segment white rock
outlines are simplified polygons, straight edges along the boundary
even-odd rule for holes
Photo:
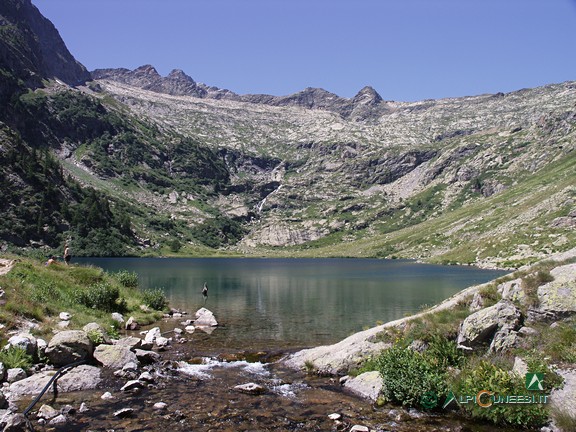
[[[365,426],[359,425],[354,425],[350,430],[350,432],[369,432],[369,428]]]
[[[154,378],[148,371],[144,372],[138,377],[138,381],[151,382],[155,381],[154,380]]]
[[[338,413],[333,413],[328,415],[328,418],[332,420],[340,420],[342,417],[342,415]]]
[[[124,418],[132,416],[134,409],[130,408],[124,408],[117,411],[113,414],[115,417]]]
[[[129,380],[123,387],[122,385],[121,391],[129,391],[142,388],[143,386],[141,382],[137,380]]]
[[[68,420],[67,419],[63,414],[59,414],[51,420],[50,420],[48,424],[52,426],[66,424]]]
[[[183,330],[179,328],[174,328],[174,330],[173,330],[175,334],[179,335],[183,333]]]
[[[49,420],[59,415],[59,411],[52,407],[46,404],[42,405],[38,412],[37,416],[44,419]]]
[[[156,410],[163,410],[167,408],[167,404],[163,402],[158,402],[154,404],[153,407]]]
[[[171,339],[160,336],[158,337],[156,337],[155,342],[156,346],[160,349],[165,349],[170,344],[170,340]]]
[[[59,315],[60,320],[65,321],[69,321],[72,317],[72,315],[70,313],[66,312],[61,312]]]
[[[124,323],[124,318],[122,314],[115,312],[111,314],[112,319],[120,323]]]
[[[254,383],[248,383],[246,384],[238,385],[233,388],[243,393],[251,394],[255,395],[264,393],[266,390],[264,387],[258,384]]]
[[[205,308],[202,308],[195,312],[196,319],[194,323],[195,326],[217,326],[218,324],[215,318],[213,313],[209,310]]]
[[[79,412],[82,413],[89,411],[89,409],[85,402],[82,402],[79,408]]]
[[[105,392],[101,397],[101,399],[106,400],[112,400],[116,398],[109,392]]]
[[[144,342],[152,344],[157,339],[155,338],[161,337],[161,332],[159,327],[154,327],[147,332],[145,336]]]
[[[196,328],[192,325],[189,325],[185,327],[185,331],[190,334],[194,333],[195,329]]]

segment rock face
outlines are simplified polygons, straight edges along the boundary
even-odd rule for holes
[[[58,366],[62,366],[82,360],[87,360],[92,356],[93,348],[92,343],[84,331],[74,330],[64,331],[57,334],[51,339],[45,352],[46,356],[53,365]]]
[[[570,264],[553,269],[550,273],[555,280],[539,287],[537,292],[538,300],[538,306],[529,310],[528,315],[531,320],[545,320],[552,321],[567,317],[576,314],[576,264]]]
[[[512,330],[516,330],[520,326],[522,315],[519,309],[513,303],[503,300],[493,306],[483,309],[468,316],[463,322],[460,329],[457,341],[458,344],[465,347],[475,348],[487,343],[492,340],[497,332],[501,332],[498,338],[499,340]]]
[[[53,24],[48,19],[44,18],[30,0],[3,0],[0,4],[0,21],[3,28],[9,29],[12,34],[12,38],[0,38],[0,66],[15,71],[22,79],[35,86],[41,85],[41,78],[57,78],[70,85],[76,85],[90,79],[90,73],[71,55]]]

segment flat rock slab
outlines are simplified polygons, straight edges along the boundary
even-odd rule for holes
[[[138,360],[136,355],[128,346],[114,345],[106,345],[102,344],[97,347],[93,354],[94,358],[105,367],[114,368],[121,368],[128,363],[132,362],[137,364]]]
[[[344,383],[344,387],[357,395],[375,402],[381,393],[384,383],[384,382],[379,372],[375,371],[366,372],[348,380]]]
[[[96,388],[102,379],[100,368],[87,365],[81,365],[72,369],[57,379],[57,388],[58,392],[68,392],[92,389]],[[25,395],[38,395],[57,371],[48,371],[33,375],[23,380],[18,381],[10,385],[9,390],[12,398],[18,398]],[[49,393],[53,391],[53,385],[48,390]]]

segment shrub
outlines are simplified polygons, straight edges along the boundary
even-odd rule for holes
[[[15,368],[19,368],[28,369],[32,366],[33,360],[31,356],[26,353],[25,349],[17,346],[11,346],[10,348],[4,349],[0,351],[0,362],[4,364],[7,369]]]
[[[100,310],[107,312],[123,312],[126,308],[126,301],[120,297],[119,288],[106,283],[102,282],[94,285],[86,291],[77,291],[77,302],[87,307]]]
[[[167,305],[167,300],[164,291],[159,288],[154,289],[148,289],[143,291],[143,300],[144,304],[150,307],[155,310],[163,310]]]
[[[138,277],[135,272],[131,272],[123,270],[114,274],[115,277],[121,285],[127,288],[134,288],[138,287]]]
[[[382,352],[374,361],[373,365],[385,379],[386,384],[382,395],[389,401],[408,406],[422,406],[426,408],[433,408],[437,405],[437,398],[447,393],[447,379],[445,370],[433,362],[428,356],[404,347],[398,343],[389,349]],[[436,399],[435,403],[422,400],[427,396],[431,396]]]
[[[510,395],[524,395],[531,396],[535,393],[526,390],[524,378],[513,374],[486,360],[482,360],[471,367],[463,371],[454,387],[454,393],[462,395],[476,395],[483,390],[494,392],[494,397]],[[461,404],[462,409],[467,412],[474,418],[490,421],[496,424],[526,427],[534,427],[542,425],[547,421],[548,415],[547,406],[538,404],[494,404],[488,407],[482,407],[475,403]]]

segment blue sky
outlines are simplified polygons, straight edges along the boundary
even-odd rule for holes
[[[241,93],[291,94],[307,87],[320,87],[344,97],[352,97],[364,86],[371,85],[387,100],[410,101],[503,92],[576,79],[576,0],[164,0],[31,0],[44,15],[54,23],[73,55],[89,69],[113,67],[135,68],[144,64],[153,64],[162,76],[174,69],[182,69],[196,81]]]

